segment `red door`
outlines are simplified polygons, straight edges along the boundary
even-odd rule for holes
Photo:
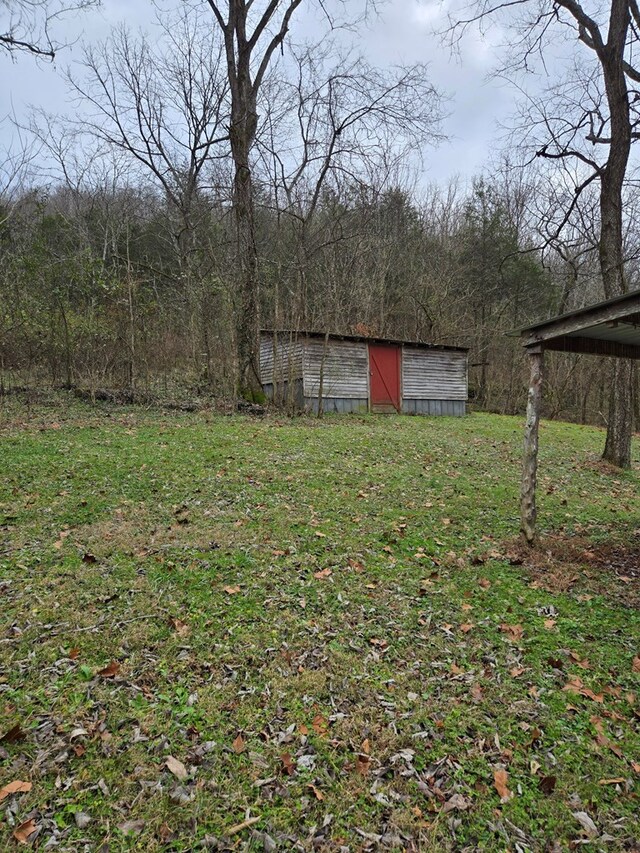
[[[369,344],[370,394],[370,404],[373,412],[387,412],[400,411],[400,346],[388,344]]]

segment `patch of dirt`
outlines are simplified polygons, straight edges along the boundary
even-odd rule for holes
[[[556,534],[544,537],[534,546],[526,546],[520,541],[510,543],[508,549],[512,562],[521,562],[523,566],[542,587],[552,592],[584,592],[601,595],[625,606],[640,609],[640,536],[627,542],[612,541],[595,544],[585,537]]]

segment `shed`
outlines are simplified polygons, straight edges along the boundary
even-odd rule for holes
[[[467,390],[467,349],[463,348],[391,339],[301,331],[273,331],[263,330],[260,339],[260,367],[262,387],[268,399],[290,399],[297,408],[317,412],[321,398],[323,412],[371,412],[461,416],[466,413]]]
[[[524,453],[521,492],[521,532],[528,543],[533,542],[536,532],[536,497],[538,437],[542,392],[544,352],[550,350],[638,360],[640,356],[640,289],[621,296],[555,317],[517,330],[529,358],[530,368],[530,378],[524,440]]]

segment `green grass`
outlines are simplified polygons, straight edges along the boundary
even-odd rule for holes
[[[581,566],[564,592],[507,557],[517,533],[521,422],[487,414],[458,419],[347,417],[315,422],[74,407],[4,411],[1,427],[0,520],[0,736],[19,722],[25,739],[0,744],[0,787],[16,779],[32,782],[32,790],[3,800],[0,849],[18,846],[11,834],[20,823],[33,819],[41,846],[54,835],[60,850],[190,850],[214,836],[222,849],[296,849],[515,850],[563,849],[587,836],[573,813],[588,812],[600,833],[587,849],[624,850],[638,845],[638,675],[631,664],[640,651],[640,614],[623,601],[634,585],[583,573]],[[637,471],[607,474],[597,463],[603,432],[566,424],[542,424],[540,518],[542,530],[599,543],[633,538],[640,507]],[[512,798],[503,804],[494,785],[494,772],[506,768]],[[189,776],[180,782],[165,766],[170,755],[184,765]],[[596,698],[562,689],[576,675]],[[120,667],[113,678],[95,674],[113,660]],[[249,817],[258,819],[229,837],[229,830]],[[545,793],[540,781],[551,777],[556,788]],[[78,813],[90,816],[88,826],[77,827]]]

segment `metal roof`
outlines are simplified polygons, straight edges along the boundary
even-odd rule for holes
[[[529,348],[537,346],[558,351],[640,359],[640,289],[627,294],[521,328],[511,334],[517,334],[521,337],[523,346]]]
[[[377,344],[389,344],[435,350],[446,351],[468,352],[468,348],[456,346],[436,344],[418,341],[414,341],[379,337],[370,337],[366,336],[328,333],[329,340],[335,340],[370,343]],[[327,333],[325,332],[302,330],[280,330],[276,333],[274,330],[266,329],[261,329],[259,333],[282,336],[290,336],[295,338],[306,337],[324,339]]]

